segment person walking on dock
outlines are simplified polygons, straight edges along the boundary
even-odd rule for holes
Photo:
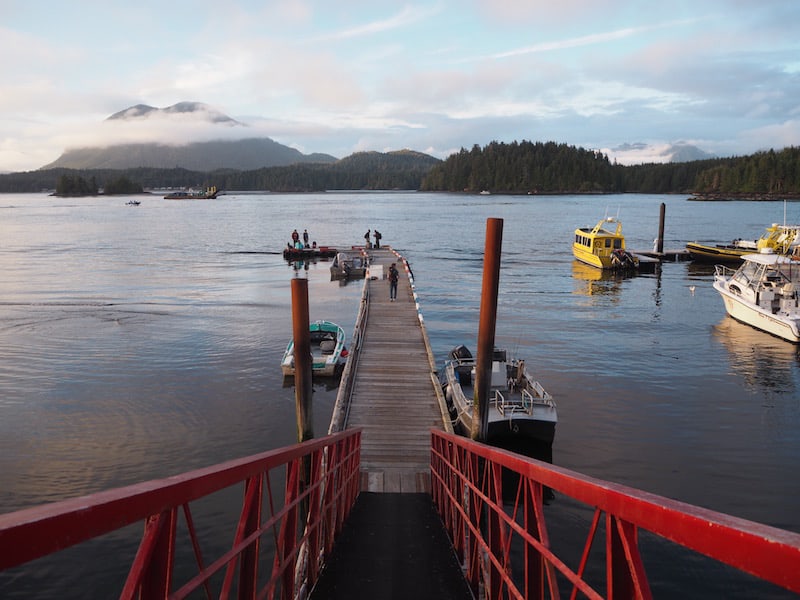
[[[393,302],[396,300],[397,292],[397,288],[399,277],[399,273],[396,267],[396,263],[392,263],[390,267],[388,276],[390,287],[390,301]]]
[[[371,248],[371,244],[370,239],[371,231],[372,230],[368,229],[364,236],[365,242],[365,246],[366,250]]]

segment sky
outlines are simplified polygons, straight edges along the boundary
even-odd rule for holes
[[[691,144],[714,156],[730,156],[800,145],[800,0],[454,0],[394,2],[379,0],[173,0],[125,2],[110,0],[0,0],[0,171],[35,170],[57,159],[66,149],[142,141],[178,144],[201,140],[265,136],[305,153],[322,152],[341,158],[358,151],[415,150],[443,158],[462,149],[497,141],[553,141],[601,151],[622,164],[663,161],[665,149],[674,143]],[[183,101],[202,102],[242,123],[235,127],[158,119],[127,123],[105,121],[112,114],[139,103],[161,108]]]

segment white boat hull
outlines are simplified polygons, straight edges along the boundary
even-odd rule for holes
[[[717,278],[713,285],[721,296],[728,315],[739,321],[793,343],[800,343],[800,328],[798,324],[800,320],[800,313],[793,313],[781,312],[775,313],[749,301],[738,294],[731,292],[728,288],[728,280],[723,278]]]

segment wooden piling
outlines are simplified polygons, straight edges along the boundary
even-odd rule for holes
[[[488,426],[488,404],[491,381],[492,358],[494,347],[502,239],[503,219],[489,218],[487,222],[480,312],[477,351],[475,393],[473,400],[473,430],[470,437],[477,441],[486,441]]]
[[[312,411],[312,361],[310,343],[310,330],[308,292],[308,280],[304,278],[296,278],[291,281],[294,350],[295,378],[295,396],[298,442],[302,442],[314,438]]]
[[[662,255],[664,251],[664,237],[665,215],[665,203],[662,202],[660,206],[659,228],[658,232],[657,245],[656,250],[657,254]]]

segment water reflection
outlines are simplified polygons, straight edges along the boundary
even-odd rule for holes
[[[800,363],[800,349],[793,344],[739,322],[726,315],[720,322],[712,327],[712,333],[715,339],[722,343],[730,354],[732,371],[741,376],[749,388],[766,389],[777,392],[793,392],[795,388],[794,370]]]
[[[328,392],[337,391],[340,383],[340,376],[331,376],[329,377],[314,375],[312,381],[312,389],[315,391],[320,390],[324,390]],[[284,376],[282,386],[284,388],[293,388],[295,383],[294,376]]]
[[[572,260],[572,275],[576,285],[574,293],[587,296],[600,295],[614,295],[618,294],[621,288],[621,282],[631,275],[609,270],[596,268],[576,260]]]

